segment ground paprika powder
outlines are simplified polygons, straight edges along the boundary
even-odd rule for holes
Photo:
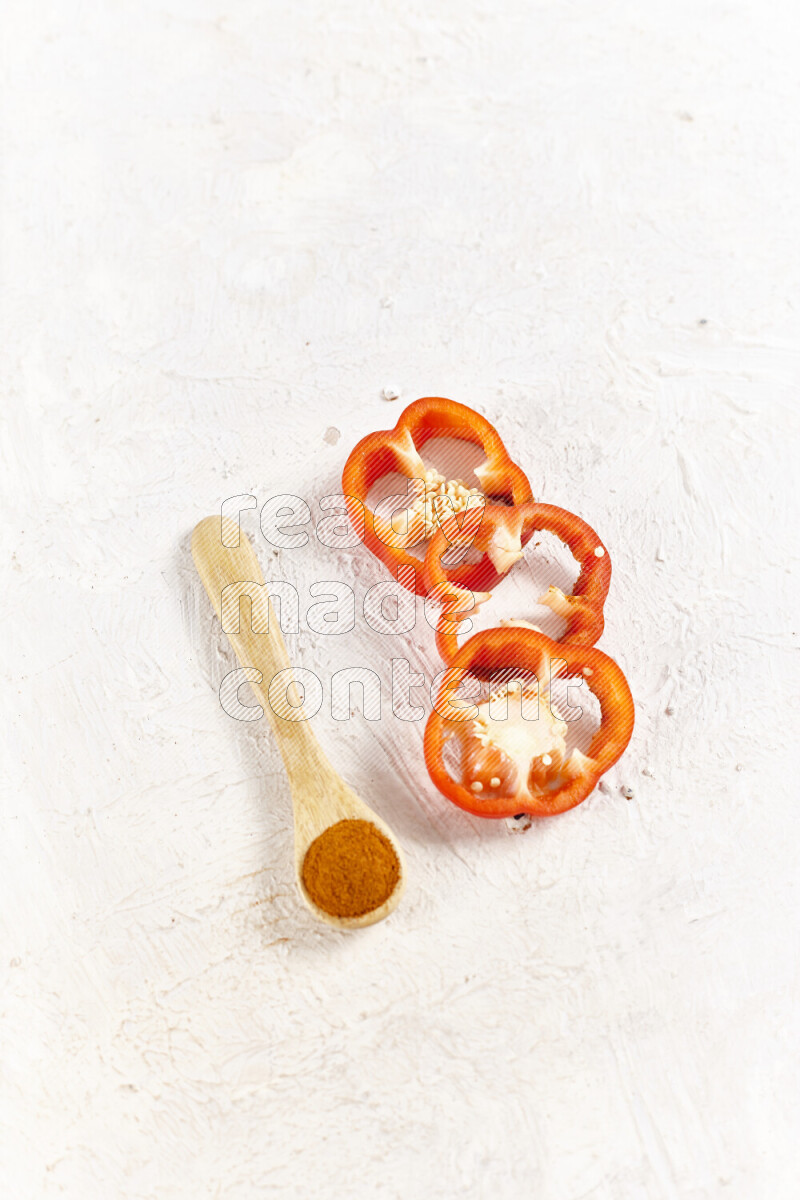
[[[332,916],[345,918],[362,916],[377,909],[389,899],[400,879],[400,864],[392,843],[372,822],[361,819],[345,819],[329,827],[311,843],[303,861],[302,878],[305,889],[315,905]]]

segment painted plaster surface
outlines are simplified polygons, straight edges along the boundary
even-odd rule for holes
[[[798,288],[797,11],[790,3],[445,1],[434,4],[161,0],[43,4],[4,4],[2,257],[3,735],[0,1177],[8,1200],[245,1200],[260,1196],[599,1200],[791,1200],[798,1178],[797,620]],[[335,640],[302,628],[288,639],[292,659],[327,679],[341,666],[373,667],[385,688],[380,721],[332,719],[329,689],[314,726],[336,767],[397,831],[411,874],[402,906],[385,925],[343,936],[315,924],[293,889],[289,792],[266,722],[238,723],[222,712],[216,690],[234,662],[195,578],[187,548],[192,524],[235,494],[304,496],[317,522],[351,445],[368,430],[392,425],[405,401],[433,392],[469,402],[495,422],[543,500],[575,509],[600,532],[615,561],[602,646],[626,669],[639,711],[630,750],[582,807],[524,830],[463,815],[431,788],[420,757],[423,725],[391,714],[391,658],[402,656],[429,681],[440,666],[424,619],[404,638],[379,637],[363,621]],[[294,583],[305,615],[316,581],[348,581],[359,599],[386,574],[364,549],[330,550],[314,539],[279,553],[255,541],[267,578]]]

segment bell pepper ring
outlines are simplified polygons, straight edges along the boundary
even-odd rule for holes
[[[580,804],[592,791],[603,774],[618,760],[629,742],[634,722],[634,704],[624,673],[612,659],[594,647],[557,643],[539,632],[520,628],[496,628],[475,634],[461,646],[445,674],[424,734],[424,754],[429,775],[436,787],[451,803],[480,818],[507,818],[523,812],[536,816],[558,815]],[[600,704],[601,720],[586,753],[566,750],[567,724],[550,697],[553,680],[558,677],[584,679]],[[465,681],[504,678],[516,671],[524,677],[491,692],[486,703],[469,703],[457,695]],[[444,761],[445,747],[453,737],[459,743],[461,779],[454,778]],[[495,716],[492,709],[506,700],[508,715]]]
[[[581,569],[570,596],[552,585],[536,602],[546,606],[566,621],[566,629],[559,640],[565,644],[592,645],[601,637],[604,626],[603,607],[610,586],[611,560],[607,550],[593,529],[577,515],[553,505],[532,502],[513,508],[487,505],[478,531],[471,544],[490,558],[495,569],[504,573],[522,557],[522,547],[535,531],[551,531],[567,545]],[[442,605],[436,632],[437,650],[446,664],[452,662],[458,650],[458,627],[490,598],[491,591],[474,593],[455,584],[442,566],[442,556],[447,550],[451,524],[447,521],[436,531],[427,548],[423,576],[428,595]],[[529,621],[512,620],[500,623],[507,627],[537,629]]]
[[[413,568],[414,575],[404,570],[403,580],[413,580],[413,590],[420,595],[426,595],[421,560],[407,551],[430,536],[445,522],[450,544],[466,548],[480,524],[487,497],[514,506],[533,500],[529,481],[520,467],[512,461],[495,427],[485,418],[465,405],[440,397],[425,397],[408,404],[393,430],[373,432],[360,440],[348,457],[343,471],[342,486],[349,518],[358,537],[388,568],[396,579],[401,567]],[[439,473],[426,467],[419,452],[431,438],[452,437],[481,447],[485,459],[474,471],[481,489],[470,489],[460,480],[446,481]],[[367,508],[367,496],[379,478],[395,471],[411,481],[406,528],[398,531],[392,522],[392,513]],[[485,559],[477,564],[463,561],[442,568],[447,579],[466,588],[495,586],[501,575]],[[457,513],[466,514],[460,523],[455,520]]]

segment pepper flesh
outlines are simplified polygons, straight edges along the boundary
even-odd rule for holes
[[[581,569],[569,597],[553,585],[536,601],[550,608],[566,621],[566,629],[560,641],[565,644],[592,645],[599,639],[604,629],[603,607],[610,586],[611,560],[607,550],[593,529],[577,515],[556,506],[532,502],[512,508],[487,504],[479,529],[472,542],[473,547],[486,553],[496,569],[506,571],[522,556],[522,547],[535,531],[544,530],[554,533],[567,545]],[[491,595],[490,591],[475,594],[451,580],[442,566],[441,557],[446,552],[449,527],[437,529],[427,548],[423,577],[428,593],[442,605],[436,632],[437,650],[447,665],[458,652],[458,625],[475,613]],[[506,627],[535,628],[525,621],[506,622]]]
[[[351,524],[363,542],[389,569],[396,579],[400,567],[413,567],[414,575],[404,571],[404,579],[414,578],[416,594],[426,595],[420,559],[408,553],[408,546],[424,539],[426,528],[424,513],[409,521],[407,534],[399,534],[391,527],[391,520],[382,519],[367,507],[367,496],[379,477],[395,472],[417,481],[424,502],[426,498],[426,468],[419,452],[430,439],[438,437],[456,438],[480,446],[486,459],[475,471],[484,495],[505,500],[513,506],[533,500],[527,475],[511,459],[499,435],[490,422],[469,407],[442,397],[424,397],[407,406],[393,430],[375,432],[361,439],[349,456],[343,470],[342,485]],[[465,588],[495,586],[501,574],[484,560],[477,564],[464,562],[442,569],[447,579]]]
[[[495,628],[475,634],[459,649],[445,675],[425,730],[424,751],[429,775],[441,793],[455,805],[481,818],[504,818],[524,812],[541,817],[565,812],[583,801],[626,748],[633,730],[634,706],[626,678],[616,662],[594,647],[560,644],[530,629]],[[530,759],[524,778],[508,748],[508,734],[494,737],[482,729],[479,706],[465,706],[457,694],[466,677],[482,679],[515,671],[535,676],[538,685],[520,687],[520,710],[526,693],[548,706],[544,727],[530,719],[529,741]],[[560,716],[550,705],[550,683],[553,677],[583,676],[600,704],[601,722],[585,755],[576,749],[565,758]],[[445,744],[454,736],[461,744],[461,780],[454,779],[444,762]]]

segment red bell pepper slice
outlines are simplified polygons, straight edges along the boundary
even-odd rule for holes
[[[490,422],[469,407],[442,397],[425,397],[407,405],[394,429],[369,434],[358,443],[349,456],[343,470],[342,485],[350,520],[359,537],[404,585],[413,577],[417,594],[425,595],[421,560],[408,553],[407,547],[424,540],[426,522],[418,512],[404,535],[394,531],[389,520],[378,517],[367,506],[367,495],[380,477],[395,471],[418,482],[418,494],[424,503],[426,492],[426,469],[419,452],[431,438],[446,437],[457,438],[480,446],[486,459],[475,471],[485,496],[514,506],[533,500],[530,485],[525,473],[511,459],[499,435]],[[446,577],[462,587],[494,586],[501,576],[488,564],[462,562],[445,570]],[[407,570],[399,575],[399,567],[413,568],[414,576]]]
[[[444,679],[425,729],[424,752],[429,775],[440,792],[455,805],[479,817],[504,818],[523,812],[538,816],[553,815],[575,807],[589,795],[603,774],[616,762],[628,744],[634,724],[634,705],[626,679],[618,664],[594,647],[560,644],[531,629],[496,628],[475,634],[458,650]],[[557,676],[583,678],[600,703],[601,722],[585,754],[575,749],[567,755],[565,744],[566,725],[550,698],[551,683]],[[488,705],[468,705],[456,695],[466,678],[483,680],[507,676],[515,671],[535,676],[536,683],[523,683],[515,692],[518,706],[506,720],[492,718]],[[454,778],[444,761],[445,746],[452,737],[458,740],[461,752],[461,779]],[[525,700],[538,704],[538,720],[525,715]]]
[[[487,553],[496,568],[507,570],[522,556],[522,546],[535,531],[546,530],[556,534],[568,547],[581,567],[571,595],[567,596],[553,585],[536,601],[549,607],[568,622],[561,643],[592,646],[601,636],[604,627],[603,608],[611,579],[611,561],[607,550],[593,529],[577,515],[556,506],[531,502],[514,508],[486,505],[479,529],[472,542],[473,547]],[[424,582],[429,595],[443,603],[436,634],[437,648],[445,663],[451,663],[458,650],[458,625],[474,613],[491,596],[489,591],[475,594],[456,585],[442,566],[441,557],[448,547],[447,535],[450,531],[449,524],[436,531],[427,548],[424,570]],[[532,628],[528,622],[511,622],[512,627]]]

